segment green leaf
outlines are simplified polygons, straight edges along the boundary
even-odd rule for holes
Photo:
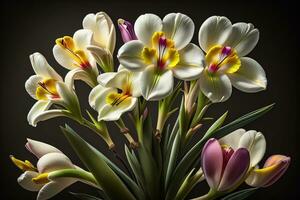
[[[241,200],[245,199],[253,194],[258,188],[250,188],[242,190],[241,190],[234,193],[230,194],[220,200]]]
[[[74,150],[80,159],[94,176],[98,183],[101,187],[106,195],[111,199],[122,199],[131,200],[135,199],[135,198],[122,181],[101,157],[101,154],[95,148],[90,145],[70,128],[67,124],[65,128],[61,128],[66,137]]]
[[[211,135],[212,134],[218,129],[221,127],[228,113],[229,112],[225,112],[219,119],[214,122],[206,132],[204,136],[202,137],[205,138],[209,138]]]
[[[205,137],[207,138],[203,138],[192,147],[186,154],[182,159],[177,166],[174,171],[172,183],[169,188],[167,192],[166,199],[173,199],[173,195],[177,192],[183,180],[189,169],[193,167],[199,158],[199,156],[201,153],[202,148],[205,143],[209,138],[210,137]],[[233,131],[246,125],[258,118],[262,116],[273,108],[274,104],[272,104],[259,109],[258,109],[243,116],[224,126],[214,132],[210,134],[215,138],[220,138],[228,134]]]
[[[71,194],[78,199],[83,200],[102,200],[104,199],[100,198],[90,195],[82,193],[76,193],[70,192],[70,194]]]

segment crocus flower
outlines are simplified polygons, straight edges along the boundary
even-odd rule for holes
[[[220,192],[225,192],[233,188],[243,180],[248,170],[250,162],[250,158],[249,151],[245,148],[239,148],[235,150],[228,146],[221,146],[218,141],[219,140],[213,139],[208,140],[203,149],[201,157],[202,167],[206,180],[212,190]]]
[[[121,33],[122,39],[124,43],[128,42],[132,40],[137,40],[137,37],[134,31],[134,28],[132,24],[128,21],[126,21],[122,19],[118,19],[118,26]]]
[[[32,191],[38,191],[37,200],[44,200],[49,199],[57,194],[72,184],[78,181],[84,181],[80,179],[76,178],[66,177],[62,177],[56,178],[53,176],[56,171],[66,169],[74,169],[83,170],[73,164],[69,158],[58,149],[48,144],[41,142],[29,139],[27,139],[28,141],[25,146],[28,150],[38,158],[37,166],[36,167],[30,162],[28,160],[24,161],[17,159],[13,156],[11,156],[11,159],[14,164],[24,172],[17,180],[20,186],[27,190]]]
[[[98,112],[98,120],[111,121],[118,120],[123,113],[131,110],[135,107],[137,103],[137,99],[141,94],[140,90],[138,86],[138,82],[139,76],[135,73],[133,73],[121,67],[118,72],[114,72],[104,73],[99,75],[98,79],[99,85],[94,88],[91,92],[89,96],[89,102],[91,106]]]
[[[247,184],[254,187],[267,187],[273,184],[285,173],[289,166],[291,158],[283,155],[274,155],[270,157],[269,157],[262,168],[256,168],[252,170],[247,178],[246,181]]]
[[[167,96],[172,92],[173,86],[173,76],[182,80],[193,80],[198,78],[203,69],[203,58],[201,49],[195,45],[190,43],[194,32],[194,22],[187,16],[180,13],[170,13],[162,20],[157,16],[153,14],[145,14],[140,16],[136,21],[134,26],[134,30],[138,40],[133,40],[126,43],[119,49],[118,58],[122,66],[131,71],[141,71],[141,91],[144,98],[148,100],[159,100]]]
[[[74,79],[78,79],[82,80],[92,87],[97,84],[96,78],[99,73],[97,67],[96,61],[86,47],[92,43],[93,32],[89,30],[80,29],[74,33],[73,37],[67,36],[60,38],[56,39],[56,44],[53,49],[53,54],[57,62],[62,66],[71,71],[65,77],[67,84],[72,86]]]
[[[73,114],[80,115],[80,110],[78,102],[77,97],[73,91],[63,82],[61,77],[48,63],[43,55],[39,53],[35,53],[30,55],[30,59],[33,69],[36,74],[31,76],[25,83],[25,88],[29,95],[37,101],[33,106],[29,112],[27,118],[30,125],[36,126],[39,121],[43,121],[52,118],[60,116],[65,116],[67,112],[73,112]],[[54,104],[58,105],[66,109],[49,109]]]
[[[261,65],[251,58],[245,57],[257,44],[259,37],[259,32],[252,24],[242,23],[236,23],[232,25],[230,21],[226,17],[212,16],[205,21],[200,28],[199,33],[199,39],[200,47],[206,52],[205,61],[205,69],[201,75],[199,81],[201,91],[213,102],[219,102],[226,101],[231,96],[232,90],[232,85],[236,88],[242,91],[251,93],[260,91],[266,89],[267,81],[265,73]]]
[[[112,21],[108,15],[104,12],[99,12],[95,14],[91,13],[85,16],[83,20],[83,28],[86,30],[92,31],[93,33],[93,38],[92,43],[86,48],[89,50],[100,66],[105,72],[112,71],[113,71],[113,58],[112,56],[115,48],[116,38],[116,33],[114,25]]]

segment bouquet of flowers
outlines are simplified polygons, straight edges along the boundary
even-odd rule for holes
[[[61,130],[84,165],[85,169],[76,165],[60,150],[48,144],[29,139],[25,146],[38,160],[36,165],[27,160],[23,161],[11,156],[12,162],[23,171],[17,182],[25,189],[38,192],[37,200],[49,199],[77,181],[93,187],[100,192],[98,197],[80,193],[72,193],[76,198],[88,200],[104,199],[115,200],[184,200],[195,186],[204,180],[210,188],[198,197],[193,197],[194,200],[206,200],[220,198],[227,200],[244,199],[261,187],[268,187],[277,181],[286,171],[290,163],[290,157],[279,155],[271,155],[260,168],[259,164],[265,154],[266,144],[264,135],[260,132],[241,129],[247,124],[260,117],[272,108],[274,104],[255,110],[223,126],[227,112],[215,120],[205,114],[214,104],[226,101],[231,95],[233,87],[241,91],[251,93],[258,92],[266,89],[267,81],[265,73],[260,64],[253,59],[245,56],[258,44],[259,31],[251,24],[241,22],[233,24],[224,16],[213,16],[204,21],[199,30],[199,45],[190,43],[194,34],[195,24],[187,15],[179,13],[170,13],[162,19],[155,14],[146,14],[139,16],[133,25],[129,22],[122,19],[118,19],[118,26],[124,43],[117,52],[118,68],[115,73],[114,51],[116,42],[116,32],[113,22],[106,13],[88,14],[83,20],[83,28],[75,32],[73,36],[66,36],[56,39],[53,54],[57,62],[69,71],[63,79],[48,63],[41,53],[30,54],[30,60],[35,73],[25,83],[26,91],[36,102],[28,113],[28,123],[33,126],[55,117],[67,117],[88,128],[102,138],[110,151],[118,159],[115,163],[87,142],[68,125],[61,126]],[[87,110],[83,111],[76,93],[74,81],[84,81],[91,89],[88,99],[91,107],[97,112],[97,116]],[[125,141],[123,154],[118,153],[107,124],[111,120],[118,128]],[[196,132],[202,138],[194,141]],[[240,187],[244,182],[252,188]],[[158,109],[149,109],[152,103]],[[210,125],[208,129],[202,127],[206,123]]]

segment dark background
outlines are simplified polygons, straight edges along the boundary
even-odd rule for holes
[[[253,23],[260,31],[260,39],[258,44],[249,56],[258,61],[266,70],[268,81],[268,87],[266,91],[254,94],[247,94],[234,90],[231,98],[225,103],[214,106],[210,111],[210,116],[216,117],[229,110],[228,122],[241,115],[258,108],[274,102],[276,102],[274,110],[245,128],[250,129],[255,129],[263,132],[267,140],[267,148],[266,157],[273,154],[284,154],[292,157],[292,163],[285,176],[278,182],[267,189],[262,189],[249,199],[299,199],[299,164],[299,137],[297,112],[298,106],[299,79],[296,72],[299,67],[299,38],[297,17],[299,12],[297,6],[287,1],[258,2],[252,1],[196,1],[182,0],[181,2],[149,1],[140,2],[136,1],[70,1],[40,1],[40,3],[32,1],[21,2],[4,0],[1,4],[1,79],[1,129],[0,142],[1,164],[0,170],[1,180],[1,199],[15,200],[21,198],[25,200],[35,199],[36,194],[25,190],[18,186],[16,179],[21,173],[10,161],[8,157],[11,153],[22,159],[28,159],[35,162],[35,158],[25,150],[24,145],[27,137],[49,143],[63,150],[76,164],[81,165],[76,156],[60,131],[58,126],[67,122],[74,128],[88,141],[112,158],[103,141],[88,130],[64,118],[55,119],[39,123],[36,129],[29,126],[26,119],[27,114],[34,102],[26,92],[24,88],[24,82],[33,73],[28,56],[35,52],[41,52],[58,72],[65,74],[66,70],[58,65],[53,58],[52,49],[56,38],[66,35],[71,35],[81,27],[82,20],[86,14],[91,12],[106,11],[115,23],[119,16],[133,22],[138,16],[147,12],[152,12],[162,17],[170,12],[181,12],[190,16],[195,21],[195,34],[193,42],[197,44],[198,31],[201,24],[208,17],[214,15],[225,15],[233,22],[243,21]],[[94,190],[82,184],[75,184],[53,199],[73,199],[67,191],[83,192],[96,194]],[[87,103],[88,87],[80,82],[77,87],[84,108],[90,109]],[[114,139],[119,145],[117,150],[121,153],[123,146],[123,138],[118,136],[118,130],[111,124],[110,129]],[[207,192],[197,188],[191,196]],[[117,30],[118,41],[116,49],[121,46],[120,35]]]

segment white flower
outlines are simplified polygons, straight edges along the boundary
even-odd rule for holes
[[[53,49],[53,54],[56,60],[59,64],[67,69],[71,70],[67,75],[65,79],[69,86],[73,86],[74,79],[78,79],[82,80],[92,87],[96,85],[96,78],[99,73],[97,67],[96,61],[91,54],[87,49],[88,45],[92,44],[93,32],[89,30],[81,29],[74,33],[73,37],[67,36],[60,38],[56,39],[56,44]]]
[[[242,23],[236,23],[232,25],[226,17],[214,16],[207,19],[200,28],[199,33],[199,40],[200,46],[206,53],[205,62],[206,60],[206,67],[201,74],[199,82],[200,82],[200,87],[203,93],[213,102],[219,102],[226,101],[231,95],[232,89],[232,85],[236,88],[245,92],[257,92],[266,89],[267,81],[265,73],[262,67],[254,60],[248,57],[244,57],[256,46],[259,38],[259,32],[252,24]]]
[[[98,121],[104,120],[105,121],[113,121],[118,120],[123,113],[132,110],[136,106],[138,99],[137,99],[141,94],[140,90],[138,86],[139,82],[139,73],[135,73],[131,72],[121,67],[118,72],[113,72],[105,73],[101,74],[98,78],[99,85],[94,88],[91,92],[89,96],[89,102],[91,106],[98,112]]]
[[[80,179],[68,177],[51,178],[52,173],[58,170],[69,169],[82,169],[74,165],[68,157],[56,148],[48,144],[41,142],[29,139],[27,139],[28,141],[25,146],[27,150],[34,154],[38,158],[37,167],[36,167],[27,160],[26,161],[22,161],[12,156],[11,155],[11,159],[16,166],[21,169],[24,173],[20,175],[17,180],[21,187],[27,190],[32,191],[38,191],[37,200],[44,200],[49,199],[57,194],[69,186],[77,181],[83,181]]]
[[[30,59],[33,69],[36,74],[31,76],[25,83],[25,88],[31,97],[37,100],[29,112],[27,118],[30,125],[36,126],[39,121],[43,121],[52,118],[60,116],[65,116],[65,110],[61,109],[49,109],[53,104],[57,104],[66,108],[70,110],[74,111],[74,114],[78,114],[78,109],[77,98],[73,91],[69,89],[63,81],[61,77],[48,63],[43,55],[39,53],[35,53],[30,55]]]
[[[134,27],[135,33],[138,39],[127,42],[119,49],[118,58],[121,64],[130,71],[141,71],[141,91],[144,98],[148,100],[158,100],[164,98],[172,92],[173,86],[173,76],[182,80],[193,80],[198,78],[203,69],[203,56],[201,49],[195,45],[190,43],[194,32],[194,22],[187,16],[180,13],[172,13],[165,16],[163,20],[153,14],[145,14],[140,16],[136,21]]]
[[[112,56],[115,48],[116,40],[116,33],[114,25],[112,21],[108,15],[104,12],[99,12],[95,14],[91,13],[87,15],[86,16],[83,21],[83,28],[86,30],[92,31],[93,33],[93,38],[92,43],[86,48],[89,50],[100,66],[105,72],[109,71],[113,71],[113,58]]]

